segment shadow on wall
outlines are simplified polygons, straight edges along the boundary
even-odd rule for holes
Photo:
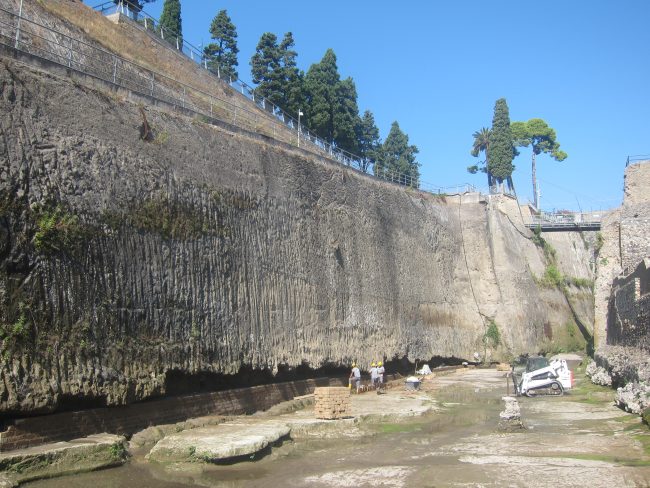
[[[280,365],[275,376],[270,369],[253,369],[247,366],[242,367],[237,374],[231,375],[207,372],[191,373],[179,370],[172,370],[166,374],[165,390],[168,397],[187,394],[217,391],[300,380],[327,377],[347,377],[349,371],[348,367],[343,367],[332,364],[327,364],[319,368],[314,369],[304,363],[299,366],[292,368],[285,365]]]

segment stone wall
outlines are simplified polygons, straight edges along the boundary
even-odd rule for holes
[[[622,266],[626,273],[631,273],[641,260],[650,255],[650,161],[641,161],[628,166],[625,171],[624,198],[620,223],[620,242]]]
[[[618,277],[614,280],[610,302],[607,340],[608,344],[639,347],[650,351],[650,258],[645,258],[632,273]]]
[[[217,392],[174,397],[129,405],[117,408],[104,408],[17,419],[4,432],[0,433],[0,452],[22,448],[45,443],[69,440],[103,432],[116,433],[128,436],[149,426],[175,423],[192,418],[210,415],[236,415],[251,414],[257,411],[265,410],[278,403],[289,400],[297,396],[313,393],[317,386],[342,385],[344,380],[316,379],[265,385]],[[344,390],[349,395],[348,389],[339,387]]]

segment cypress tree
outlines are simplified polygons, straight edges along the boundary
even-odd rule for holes
[[[174,46],[176,46],[178,41],[178,46],[182,49],[182,31],[181,8],[180,0],[165,0],[161,16],[159,20],[159,26],[164,29],[164,36],[167,41]]]
[[[354,153],[358,153],[358,136],[361,121],[358,113],[357,96],[356,87],[352,78],[348,78],[339,82],[336,87],[336,94],[334,112],[334,140],[338,148]]]
[[[251,67],[252,81],[257,84],[256,93],[274,103],[279,104],[282,97],[282,80],[280,52],[277,42],[277,38],[275,34],[268,32],[262,35],[257,45],[255,54],[252,57],[250,63]]]
[[[510,180],[514,168],[512,163],[514,155],[514,149],[510,125],[509,112],[505,98],[500,98],[495,104],[492,127],[489,137],[489,158],[487,164],[487,170],[496,180],[500,185],[505,180]]]
[[[320,62],[312,65],[305,76],[305,86],[308,96],[306,111],[307,123],[310,129],[329,142],[334,142],[334,115],[336,99],[336,89],[340,79],[336,62],[336,56],[332,49],[328,49]]]
[[[257,84],[256,93],[277,105],[293,117],[297,117],[298,110],[304,106],[303,81],[302,76],[296,65],[295,59],[297,54],[292,48],[294,44],[292,35],[289,31],[278,46],[277,37],[271,33],[264,33],[261,37],[250,63],[253,82]]]
[[[367,172],[370,166],[375,163],[380,149],[380,140],[379,131],[375,123],[374,117],[371,111],[366,110],[363,115],[360,122],[358,137],[359,154],[361,157],[361,169],[363,172]]]
[[[212,38],[216,42],[208,44],[204,49],[205,55],[209,57],[207,64],[209,70],[226,80],[238,78],[238,73],[236,67],[238,66],[237,55],[239,51],[236,41],[237,37],[236,29],[230,18],[227,14],[226,10],[220,10],[211,23],[210,31]]]
[[[306,105],[304,82],[304,75],[297,67],[296,59],[297,53],[293,49],[295,43],[291,32],[287,32],[279,46],[283,85],[283,98],[279,103],[291,116],[297,117],[298,111]]]
[[[408,137],[400,128],[396,120],[392,125],[389,134],[381,147],[379,154],[374,167],[375,171],[375,175],[394,181],[406,186],[419,187],[419,169],[420,163],[417,162],[415,156],[419,151],[417,147],[413,145],[409,145]]]

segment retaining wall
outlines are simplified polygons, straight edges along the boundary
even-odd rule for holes
[[[104,432],[120,434],[128,436],[149,426],[173,423],[196,417],[211,415],[237,415],[248,414],[267,409],[280,402],[290,400],[296,396],[313,393],[316,386],[340,386],[348,381],[325,378],[312,379],[257,386],[253,387],[174,397],[132,404],[123,407],[103,408],[16,419],[5,432],[0,433],[0,452],[8,451],[51,442],[64,441]]]

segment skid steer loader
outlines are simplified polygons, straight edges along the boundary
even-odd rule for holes
[[[513,366],[512,376],[515,389],[515,393],[519,396],[524,395],[531,397],[538,395],[563,395],[565,391],[572,388],[574,384],[574,377],[565,360],[555,359],[549,363],[546,358],[536,357],[527,358],[525,370]]]

